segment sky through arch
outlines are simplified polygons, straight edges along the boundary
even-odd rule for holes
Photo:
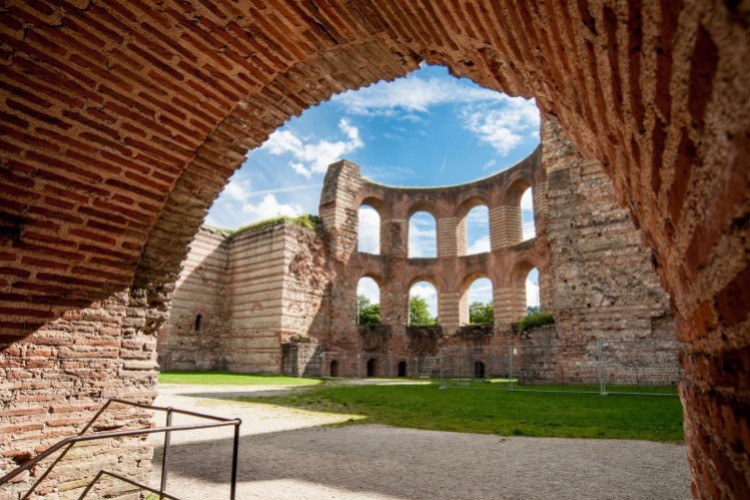
[[[423,66],[417,70],[392,82],[378,82],[368,87],[336,95],[330,100],[307,110],[275,131],[262,146],[249,152],[245,161],[213,204],[206,219],[206,224],[232,229],[263,219],[284,215],[316,214],[324,173],[329,164],[344,157],[360,165],[363,175],[377,182],[397,186],[436,186],[466,183],[512,166],[530,154],[539,143],[539,113],[533,100],[512,97],[480,87],[469,80],[452,77],[444,66]]]

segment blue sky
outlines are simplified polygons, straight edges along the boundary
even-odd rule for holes
[[[246,160],[211,207],[205,222],[209,225],[232,229],[260,220],[281,215],[317,214],[319,195],[327,165],[344,157],[358,164],[364,176],[380,183],[397,186],[439,186],[465,183],[510,167],[531,153],[539,141],[539,114],[534,101],[515,98],[479,87],[471,81],[450,76],[446,68],[438,66],[423,66],[415,72],[391,82],[380,82],[359,90],[344,92],[290,120],[272,134],[262,146],[249,152]],[[485,214],[471,212],[468,220],[467,237],[470,251],[487,251],[489,242]],[[415,253],[426,251],[434,240],[428,219],[416,217],[410,232]],[[530,199],[524,202],[525,230],[529,231]],[[361,227],[367,228],[366,217],[361,217]]]

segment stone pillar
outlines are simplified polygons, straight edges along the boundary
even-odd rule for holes
[[[442,292],[439,292],[438,303],[438,321],[445,332],[450,333],[455,332],[460,325],[460,292],[454,291],[446,291]]]
[[[348,255],[357,248],[357,223],[359,206],[355,206],[355,197],[362,184],[362,178],[359,170],[359,166],[345,159],[330,165],[325,176],[319,204],[319,213],[326,231],[335,236],[334,245],[336,256],[341,259]]]
[[[448,257],[452,257],[465,254],[465,228],[463,233],[464,237],[459,239],[458,230],[459,220],[455,217],[448,217],[444,218],[437,218],[436,222],[437,236],[437,258]],[[463,241],[463,253],[459,253],[459,240]]]
[[[510,327],[510,323],[514,322],[525,315],[526,309],[525,287],[520,287],[512,286],[500,287],[495,289],[493,294],[494,320],[496,326],[501,331],[507,331]]]
[[[491,249],[494,250],[514,245],[522,241],[522,218],[520,205],[502,205],[489,209]]]
[[[383,229],[381,232],[381,248],[384,255],[400,258],[407,258],[408,254],[408,248],[407,229],[408,219],[402,218],[396,219],[383,220],[381,223]]]

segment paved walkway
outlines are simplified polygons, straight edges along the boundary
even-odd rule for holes
[[[492,499],[690,499],[689,477],[684,446],[637,441],[510,437],[403,429],[379,425],[329,426],[350,417],[226,400],[231,393],[254,392],[279,389],[267,387],[252,388],[162,385],[157,404],[243,419],[240,448],[238,499],[424,499],[469,500]],[[230,429],[173,433],[170,460],[169,492],[185,500],[220,500],[229,497],[229,477],[232,443]],[[160,449],[154,460],[155,469],[160,465]],[[191,421],[180,416],[175,424]]]

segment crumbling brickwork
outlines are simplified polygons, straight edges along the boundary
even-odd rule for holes
[[[223,243],[230,250],[225,282],[232,283],[226,292],[228,322],[218,339],[224,358],[211,351],[215,367],[298,375],[330,375],[332,365],[339,376],[398,375],[398,361],[408,361],[407,376],[437,376],[438,366],[422,358],[435,357],[441,348],[494,347],[516,344],[540,346],[540,339],[515,335],[510,324],[526,314],[526,276],[531,267],[540,269],[542,308],[555,314],[555,336],[547,340],[559,350],[557,365],[572,366],[596,358],[597,340],[659,340],[677,344],[666,294],[660,289],[651,262],[651,252],[640,245],[640,237],[625,211],[617,205],[612,186],[597,161],[584,161],[553,120],[543,119],[541,147],[520,164],[488,178],[460,186],[423,189],[386,187],[362,178],[358,166],[345,160],[330,166],[322,190],[320,208],[323,225],[317,233],[283,221],[247,231]],[[432,328],[407,326],[409,289],[416,280],[427,280],[437,285],[439,326]],[[407,257],[408,219],[417,209],[432,212],[437,222],[437,258],[428,259]],[[494,325],[468,325],[467,288],[477,276],[489,277],[493,285]],[[356,297],[359,280],[366,275],[375,279],[381,288],[381,326],[357,325]],[[489,214],[490,252],[466,256],[465,219],[470,208],[486,203]],[[366,202],[379,212],[381,243],[378,255],[357,251],[359,207]],[[186,324],[188,332],[181,335],[184,348],[175,342],[163,348],[163,358],[191,359],[205,344],[180,316],[174,316],[164,330],[176,333]],[[204,240],[220,238],[201,230],[179,280],[172,310],[181,311],[192,304],[180,291],[195,273],[196,262],[207,258]],[[521,241],[521,193],[532,186],[537,234],[532,240]],[[678,359],[661,359],[662,354],[632,343],[633,350],[620,349],[620,358],[649,358],[675,365]],[[163,369],[180,368],[175,364],[162,364]],[[197,364],[207,353],[194,357]]]
[[[656,269],[674,311],[686,377],[680,388],[695,496],[710,498],[750,496],[750,432],[748,426],[750,363],[750,267],[748,263],[750,198],[750,13],[746,2],[580,0],[575,2],[473,0],[465,2],[366,1],[189,2],[9,0],[0,7],[0,103],[0,179],[0,295],[2,370],[24,365],[24,346],[62,330],[71,345],[80,337],[111,338],[139,356],[154,357],[154,335],[167,317],[172,284],[207,209],[248,150],[257,146],[286,119],[344,90],[403,75],[425,61],[444,65],[490,89],[534,97],[543,113],[554,116],[585,159],[597,159],[613,182],[615,193],[654,252]],[[94,304],[106,304],[107,313],[124,319],[109,333],[97,319],[68,320]],[[139,395],[152,395],[155,382],[151,370],[126,370],[135,377],[118,392],[140,385]],[[26,405],[3,391],[2,408],[6,420]],[[76,384],[47,390],[49,398],[77,398]],[[25,418],[37,425],[50,419],[45,405],[32,405],[40,413]],[[81,386],[97,383],[101,375],[80,375]],[[115,297],[126,297],[124,315]]]

